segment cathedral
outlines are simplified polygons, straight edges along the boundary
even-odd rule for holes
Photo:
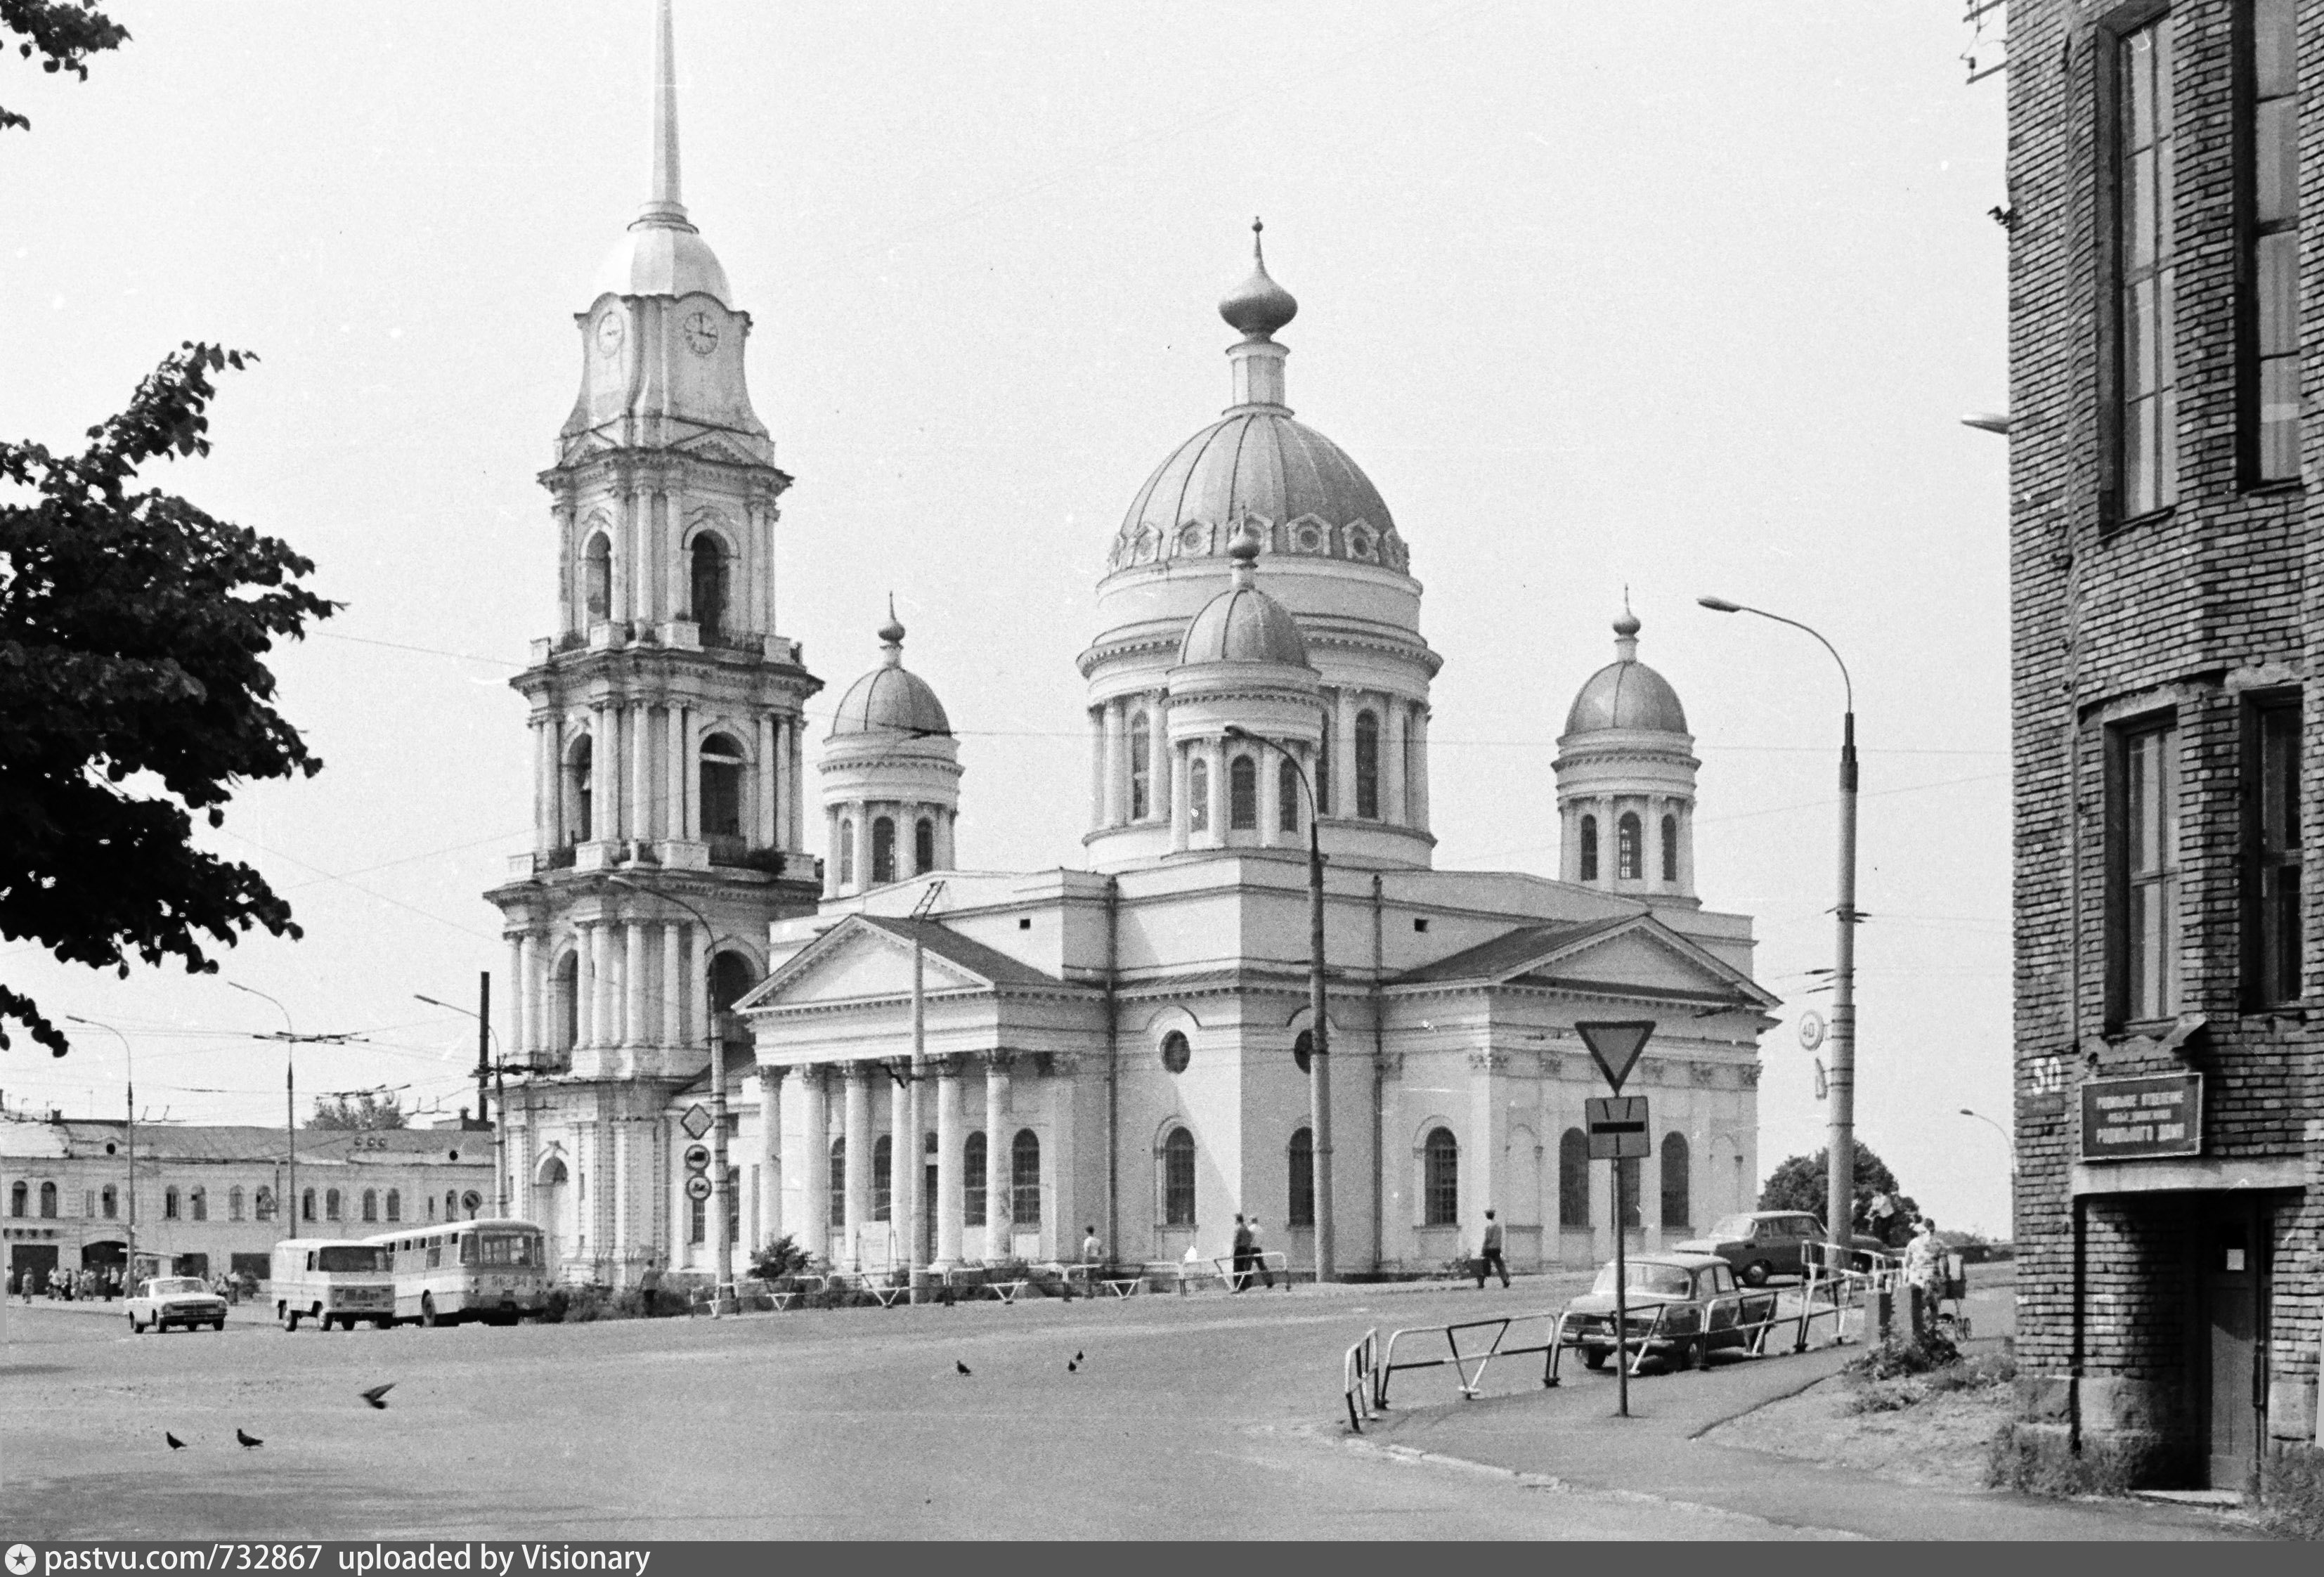
[[[1224,1254],[1239,1213],[1263,1222],[1265,1245],[1341,1275],[1430,1269],[1473,1249],[1488,1208],[1503,1222],[1512,1267],[1590,1263],[1613,1248],[1609,1167],[1587,1161],[1582,1102],[1606,1091],[1574,1023],[1651,1019],[1657,1027],[1627,1091],[1652,1101],[1655,1157],[1624,1164],[1625,1234],[1653,1247],[1755,1202],[1757,1038],[1776,1000],[1752,980],[1749,919],[1700,906],[1692,844],[1697,762],[1679,695],[1638,657],[1639,621],[1615,621],[1612,659],[1579,687],[1558,739],[1559,876],[1434,870],[1428,741],[1438,656],[1421,633],[1422,587],[1388,504],[1346,452],[1292,414],[1282,333],[1298,309],[1254,245],[1251,274],[1224,299],[1230,403],[1138,487],[1112,543],[1082,657],[1092,762],[1084,865],[1017,873],[957,868],[955,829],[965,788],[951,719],[890,613],[874,663],[834,707],[809,773],[802,740],[820,684],[778,631],[772,546],[785,477],[743,383],[749,318],[681,202],[669,13],[658,14],[651,190],[578,315],[582,390],[549,472],[562,618],[517,680],[534,733],[536,844],[493,893],[510,946],[512,1065],[527,1071],[505,1111],[513,1208],[550,1231],[568,1277],[629,1284],[651,1270],[708,1270],[722,1236],[748,1251],[785,1234],[833,1267],[872,1270],[1075,1256],[1088,1231],[1122,1263]],[[698,1174],[723,1103],[730,1181],[724,1213]],[[1324,965],[1320,1036],[1310,984],[1316,906]],[[1320,907],[1311,894],[1310,838],[1322,852]]]

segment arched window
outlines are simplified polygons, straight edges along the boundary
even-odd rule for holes
[[[689,1198],[688,1242],[695,1244],[706,1243],[706,1200]]]
[[[1314,1223],[1314,1205],[1313,1133],[1310,1128],[1302,1125],[1292,1136],[1288,1148],[1288,1170],[1289,1188],[1286,1218],[1291,1228],[1313,1227]]]
[[[1661,819],[1661,855],[1662,879],[1665,883],[1676,883],[1679,880],[1678,822],[1675,816],[1666,815]]]
[[[400,1223],[402,1218],[401,1192],[397,1189],[389,1189],[385,1194],[385,1221],[390,1223]],[[562,1183],[565,1175],[563,1163],[558,1160],[555,1164],[555,1176],[548,1181],[553,1183]]]
[[[1165,1034],[1160,1044],[1160,1058],[1167,1071],[1174,1074],[1183,1073],[1190,1064],[1191,1047],[1188,1038],[1182,1031],[1172,1029]]]
[[[103,1218],[108,1220],[118,1219],[118,1189],[113,1185],[106,1185],[101,1191],[100,1204]],[[237,1208],[235,1219],[239,1219],[238,1208],[239,1192],[237,1188],[235,1194]]]
[[[872,825],[872,857],[871,883],[875,886],[890,884],[898,878],[895,867],[896,840],[894,820],[882,815],[875,818]]]
[[[839,882],[844,886],[852,886],[855,881],[854,825],[851,817],[841,817],[838,825],[838,855]]]
[[[1599,880],[1599,831],[1596,816],[1584,815],[1581,819],[1579,834],[1580,846],[1578,880],[1586,882]]]
[[[592,535],[585,549],[584,561],[584,599],[586,623],[604,622],[611,618],[612,560],[610,541],[605,534],[599,532]]]
[[[1580,1129],[1568,1129],[1561,1137],[1559,1149],[1559,1222],[1562,1228],[1587,1230],[1591,1223],[1590,1192],[1591,1174],[1586,1134]]]
[[[23,1218],[28,1214],[29,1185],[20,1179],[12,1185],[10,1194],[10,1216],[16,1218]]]
[[[1295,764],[1287,756],[1279,762],[1277,770],[1278,830],[1295,834],[1300,829],[1301,791],[1300,779]]]
[[[1152,762],[1150,715],[1142,709],[1131,715],[1129,724],[1129,745],[1130,767],[1130,820],[1137,821],[1146,820],[1152,813],[1151,773]]]
[[[1333,813],[1333,777],[1336,733],[1332,708],[1327,701],[1323,718],[1320,745],[1314,763],[1314,787],[1320,814],[1328,816]]]
[[[703,641],[714,641],[722,632],[727,606],[728,579],[727,558],[718,539],[707,532],[696,537],[690,552],[692,612]]]
[[[1230,829],[1238,831],[1256,830],[1258,824],[1258,801],[1257,764],[1250,756],[1239,754],[1233,757],[1230,764]]]
[[[336,1188],[329,1188],[325,1193],[325,1212],[327,1221],[336,1222],[343,1219],[343,1209],[341,1191]]]
[[[40,1186],[39,1202],[39,1215],[44,1219],[55,1219],[59,1213],[57,1184],[44,1181]]]
[[[963,1217],[964,1225],[979,1226],[987,1224],[988,1199],[988,1144],[983,1130],[973,1130],[965,1137],[963,1154]]]
[[[1673,1131],[1665,1135],[1661,1148],[1661,1221],[1665,1231],[1691,1227],[1691,1167],[1688,1140],[1683,1133]]]
[[[1293,1056],[1296,1067],[1303,1074],[1309,1074],[1312,1066],[1314,1038],[1312,1030],[1303,1029],[1296,1036],[1293,1047]]]
[[[567,954],[557,964],[553,987],[557,1044],[554,1049],[569,1053],[579,1042],[580,991],[579,986],[579,957],[577,951]]]
[[[255,1191],[254,1214],[255,1219],[262,1222],[272,1222],[276,1213],[276,1200],[270,1187],[262,1185]]]
[[[179,1220],[181,1215],[181,1196],[180,1189],[175,1185],[164,1188],[163,1202],[163,1216],[165,1220]],[[44,1203],[47,1191],[44,1187]]]
[[[228,1194],[228,1212],[230,1221],[239,1222],[244,1219],[246,1197],[244,1188],[239,1185],[231,1185]]]
[[[914,840],[914,874],[919,874],[934,870],[936,864],[935,824],[931,818],[924,816],[916,821]]]
[[[1031,1130],[1020,1130],[1011,1143],[1011,1207],[1013,1222],[1019,1227],[1038,1227],[1042,1221],[1041,1156],[1038,1138]]]
[[[843,1135],[832,1141],[829,1160],[827,1226],[834,1228],[844,1227],[847,1175],[846,1140]]]
[[[444,1198],[444,1216],[447,1222],[458,1219],[458,1208],[459,1197],[456,1191],[447,1191]]]
[[[1627,1230],[1639,1227],[1641,1221],[1640,1193],[1640,1164],[1637,1158],[1632,1157],[1616,1161],[1620,1191],[1622,1225]]]
[[[1367,710],[1358,714],[1355,724],[1355,764],[1356,816],[1364,819],[1379,819],[1380,815],[1379,787],[1379,722],[1376,714]]]
[[[1210,825],[1210,774],[1207,761],[1196,756],[1189,764],[1187,778],[1188,786],[1187,823],[1190,832],[1206,832]]]
[[[586,735],[577,741],[567,754],[567,801],[571,809],[571,824],[568,828],[569,841],[578,844],[593,840],[594,774],[593,770],[594,749],[591,739]]]
[[[361,1204],[361,1219],[366,1222],[375,1222],[379,1220],[378,1208],[378,1195],[375,1189],[364,1189],[362,1194]]]
[[[1643,876],[1642,832],[1639,818],[1633,813],[1625,813],[1618,819],[1617,840],[1617,875],[1623,880],[1637,880]]]
[[[744,757],[741,746],[729,736],[715,733],[703,741],[699,760],[699,798],[700,829],[703,837],[740,837],[742,833],[742,805]]]
[[[1438,1126],[1428,1133],[1424,1148],[1424,1226],[1448,1226],[1457,1224],[1459,1213],[1458,1143],[1451,1130]]]
[[[190,1219],[198,1221],[208,1221],[207,1194],[205,1188],[197,1186],[190,1189],[189,1200]]]
[[[1196,1225],[1195,1145],[1190,1131],[1182,1126],[1174,1128],[1164,1140],[1161,1157],[1164,1225],[1191,1227]]]
[[[437,1218],[437,1202],[432,1193],[425,1196],[427,1222],[433,1223]],[[579,1190],[586,1194],[586,1176],[580,1180]]]
[[[872,1148],[871,1182],[872,1219],[877,1222],[892,1220],[892,1195],[893,1145],[891,1136],[882,1134],[875,1139]]]

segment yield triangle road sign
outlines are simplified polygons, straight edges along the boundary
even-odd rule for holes
[[[1575,1028],[1613,1090],[1618,1093],[1656,1026],[1655,1020],[1576,1021]]]

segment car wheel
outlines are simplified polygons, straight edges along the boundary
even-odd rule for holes
[[[214,1331],[222,1333],[226,1327],[226,1319],[222,1316],[213,1322],[212,1327]]]
[[[435,1328],[438,1323],[438,1313],[431,1294],[423,1294],[420,1311],[420,1323],[427,1328]]]
[[[1586,1347],[1582,1350],[1585,1367],[1592,1370],[1602,1370],[1609,1360],[1609,1350],[1600,1347]]]
[[[1748,1286],[1756,1288],[1766,1286],[1770,1277],[1771,1267],[1766,1259],[1757,1259],[1747,1265],[1741,1272],[1741,1279]]]

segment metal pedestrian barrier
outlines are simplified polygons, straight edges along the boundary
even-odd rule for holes
[[[1555,1386],[1555,1357],[1563,1338],[1563,1314],[1548,1311],[1536,1311],[1438,1326],[1398,1330],[1391,1335],[1375,1369],[1373,1404],[1377,1409],[1388,1409],[1389,1387],[1394,1373],[1413,1370],[1454,1367],[1459,1391],[1465,1400],[1477,1397],[1485,1370],[1493,1359],[1544,1354],[1543,1386]],[[1397,1358],[1397,1345],[1408,1338],[1425,1338],[1443,1336],[1446,1344],[1444,1356]],[[1510,1345],[1511,1333],[1532,1322],[1541,1322],[1545,1333],[1543,1342]],[[1464,1351],[1461,1337],[1466,1333],[1490,1331],[1491,1336],[1480,1352],[1473,1344]]]
[[[1373,1327],[1348,1349],[1343,1364],[1343,1397],[1351,1430],[1361,1434],[1365,1422],[1377,1416],[1371,1401],[1378,1360],[1378,1327]]]

